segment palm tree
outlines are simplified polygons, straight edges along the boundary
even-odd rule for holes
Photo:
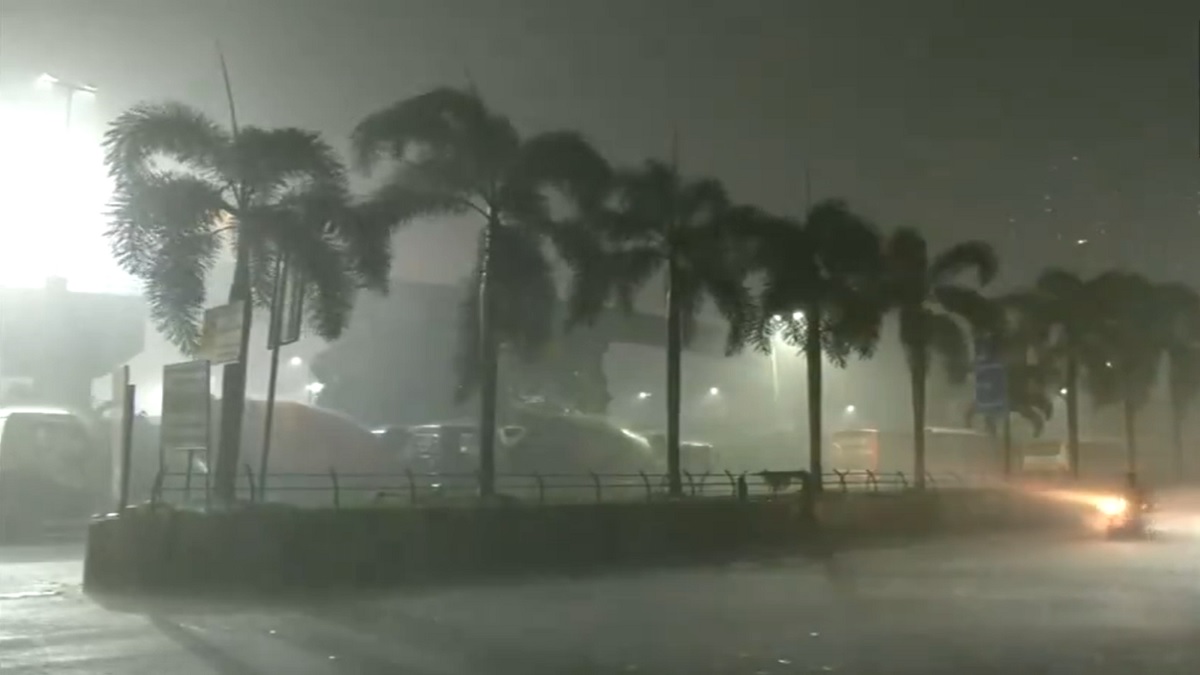
[[[1098,343],[1095,335],[1100,322],[1099,307],[1089,298],[1089,284],[1077,275],[1066,270],[1051,268],[1040,275],[1032,292],[1027,295],[1023,308],[1034,324],[1040,325],[1047,345],[1047,357],[1062,370],[1067,416],[1068,463],[1073,476],[1078,478],[1080,465],[1079,444],[1079,399],[1081,378],[1087,365],[1099,363],[1104,368],[1104,361],[1097,358]]]
[[[899,314],[900,338],[906,354],[911,376],[915,486],[923,490],[926,480],[925,443],[926,387],[931,357],[936,354],[941,356],[951,382],[961,382],[966,378],[970,364],[970,349],[968,335],[959,319],[963,319],[977,330],[988,331],[994,327],[996,317],[995,306],[976,290],[953,284],[957,277],[970,270],[975,270],[979,287],[988,284],[996,276],[998,264],[994,250],[984,242],[970,241],[957,244],[930,258],[926,241],[915,229],[901,228],[888,237],[884,247],[886,290],[890,304]]]
[[[1148,399],[1155,382],[1164,347],[1162,333],[1153,329],[1161,320],[1156,307],[1154,286],[1142,275],[1123,271],[1109,271],[1088,282],[1085,292],[1089,306],[1097,308],[1096,339],[1097,348],[1088,352],[1089,360],[1085,365],[1088,385],[1097,404],[1119,402],[1122,407],[1125,428],[1128,468],[1132,473],[1137,467],[1136,418],[1138,412]]]
[[[569,265],[579,265],[581,229],[572,217],[596,209],[610,182],[610,167],[580,135],[563,130],[522,138],[509,120],[489,109],[474,90],[440,88],[396,103],[365,118],[354,130],[352,140],[360,167],[374,170],[384,159],[392,163],[384,184],[370,197],[371,210],[400,225],[420,218],[474,214],[483,221],[475,274],[464,308],[463,356],[460,365],[464,392],[478,387],[481,392],[480,431],[480,493],[487,498],[495,492],[495,438],[500,343],[505,342],[525,352],[533,352],[550,337],[554,294],[552,267],[543,255],[541,243],[551,240]],[[566,196],[571,213],[564,217],[552,217],[551,196]]]
[[[580,267],[572,297],[571,317],[574,322],[596,314],[613,296],[625,310],[632,311],[635,293],[660,271],[665,271],[667,310],[667,426],[666,441],[669,491],[672,496],[682,495],[680,443],[682,352],[693,334],[696,318],[708,298],[729,324],[727,351],[734,352],[742,346],[754,315],[752,298],[744,283],[752,258],[747,249],[749,235],[762,225],[767,216],[753,208],[733,206],[721,184],[713,179],[685,180],[673,166],[652,160],[637,168],[620,172],[615,181],[605,219],[606,245],[601,256],[590,256],[591,266]]]
[[[106,163],[116,184],[110,226],[106,233],[120,266],[144,282],[152,318],[159,330],[186,353],[194,353],[198,347],[209,272],[226,247],[231,247],[235,265],[228,301],[242,304],[241,360],[226,365],[222,382],[222,415],[214,488],[220,499],[232,500],[239,453],[249,335],[254,303],[269,304],[278,259],[286,258],[305,280],[309,322],[326,340],[338,337],[347,323],[357,287],[384,288],[390,263],[387,229],[351,207],[345,171],[332,149],[317,134],[298,129],[223,128],[203,114],[181,103],[140,104],[123,113],[111,125],[105,137]]]
[[[773,221],[761,251],[767,277],[759,304],[759,319],[752,336],[760,350],[770,353],[776,335],[806,354],[809,428],[809,471],[814,476],[822,476],[822,414],[823,354],[843,368],[849,355],[869,356],[878,342],[883,314],[877,287],[882,268],[881,240],[874,226],[839,200],[825,200],[812,207],[801,224],[780,218]]]
[[[1156,324],[1164,328],[1164,344],[1167,360],[1168,391],[1170,403],[1172,438],[1176,476],[1182,476],[1184,471],[1183,422],[1189,409],[1200,392],[1200,295],[1193,289],[1181,284],[1164,284],[1157,287],[1157,298],[1162,316]]]

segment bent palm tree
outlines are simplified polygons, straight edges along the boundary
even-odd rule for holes
[[[1096,331],[1098,347],[1087,364],[1088,384],[1095,399],[1100,404],[1119,402],[1122,406],[1125,429],[1128,470],[1132,472],[1137,470],[1137,444],[1136,421],[1138,412],[1148,399],[1155,382],[1164,347],[1161,330],[1153,329],[1162,320],[1156,308],[1154,287],[1147,279],[1138,274],[1121,271],[1109,271],[1086,284],[1087,303],[1099,310]]]
[[[926,482],[925,433],[926,405],[926,387],[931,356],[940,354],[951,382],[961,382],[967,377],[970,363],[968,337],[958,319],[963,319],[976,330],[991,330],[996,324],[995,306],[975,290],[951,283],[962,273],[974,269],[980,287],[988,284],[996,276],[998,264],[995,253],[988,244],[978,241],[969,241],[952,246],[931,259],[926,241],[916,230],[901,227],[887,241],[884,249],[887,290],[891,305],[899,314],[900,338],[906,354],[911,376],[915,486],[922,490]]]
[[[144,283],[153,321],[169,340],[189,354],[197,350],[208,274],[226,246],[232,249],[235,266],[228,302],[242,304],[241,359],[224,367],[221,422],[214,488],[220,499],[232,501],[239,453],[248,341],[254,303],[268,304],[278,259],[286,257],[305,279],[309,322],[326,340],[338,337],[347,324],[356,289],[364,285],[384,290],[390,261],[387,230],[351,208],[344,169],[331,148],[315,133],[290,128],[271,130],[249,127],[230,133],[201,113],[179,103],[137,105],[113,121],[105,137],[106,163],[116,186],[107,236],[119,265]]]
[[[480,434],[480,492],[485,497],[494,494],[499,345],[503,340],[527,352],[537,349],[549,338],[554,295],[551,268],[541,249],[542,241],[552,241],[569,265],[580,265],[582,227],[551,216],[551,191],[567,197],[576,215],[595,209],[610,181],[610,167],[578,133],[559,131],[522,138],[508,119],[491,111],[474,91],[440,88],[397,103],[364,119],[353,132],[352,141],[360,167],[370,171],[385,159],[391,162],[390,175],[368,201],[372,212],[389,221],[404,224],[419,218],[473,214],[483,221],[473,286],[464,307],[462,391],[481,388]]]
[[[1053,362],[1061,365],[1066,396],[1068,463],[1073,476],[1078,477],[1080,464],[1079,447],[1079,398],[1082,369],[1086,364],[1095,363],[1097,346],[1095,336],[1099,321],[1098,308],[1088,297],[1088,284],[1074,273],[1059,269],[1048,269],[1040,275],[1024,307],[1033,322],[1039,324],[1044,331],[1048,346],[1047,355]]]
[[[1164,328],[1163,340],[1167,358],[1168,391],[1170,402],[1172,438],[1176,476],[1183,476],[1184,461],[1183,422],[1189,409],[1200,392],[1200,296],[1194,289],[1180,284],[1163,284],[1158,287],[1156,295],[1162,315],[1157,323]]]
[[[813,476],[822,476],[822,405],[823,354],[842,367],[849,355],[870,356],[879,339],[883,309],[877,286],[882,269],[881,240],[874,226],[838,200],[827,200],[813,206],[802,223],[776,219],[764,239],[762,257],[767,276],[753,337],[759,350],[771,352],[775,335],[805,353],[808,396],[809,470]]]
[[[667,453],[669,494],[682,495],[680,443],[682,352],[694,332],[696,318],[707,298],[730,324],[726,351],[733,352],[741,347],[754,314],[752,299],[743,282],[749,263],[743,238],[766,217],[752,208],[733,206],[720,182],[712,179],[686,180],[671,165],[651,160],[638,168],[619,173],[604,217],[606,240],[602,255],[591,257],[592,264],[580,268],[572,298],[571,319],[575,321],[592,316],[614,295],[623,308],[632,311],[635,292],[660,271],[665,271],[667,311]]]

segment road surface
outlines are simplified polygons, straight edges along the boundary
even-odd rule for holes
[[[552,579],[392,594],[309,607],[247,608],[166,605],[134,611],[102,608],[80,593],[78,548],[60,546],[0,549],[0,671],[7,675],[86,673],[154,674],[410,674],[419,675],[653,673],[778,675],[793,673],[1189,673],[1200,673],[1200,521],[1182,520],[1158,541],[1122,543],[1083,538],[1013,537],[929,543],[900,548],[838,554],[832,564],[803,559],[578,579]]]

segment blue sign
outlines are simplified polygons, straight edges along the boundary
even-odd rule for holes
[[[998,414],[1006,412],[1008,407],[1006,373],[1005,365],[999,359],[992,341],[981,339],[976,341],[974,375],[975,373],[975,407],[978,412],[986,414]]]

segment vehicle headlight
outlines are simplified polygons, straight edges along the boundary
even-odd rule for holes
[[[1098,509],[1106,516],[1116,516],[1125,512],[1128,508],[1128,503],[1124,498],[1114,497],[1101,499],[1097,505]]]

